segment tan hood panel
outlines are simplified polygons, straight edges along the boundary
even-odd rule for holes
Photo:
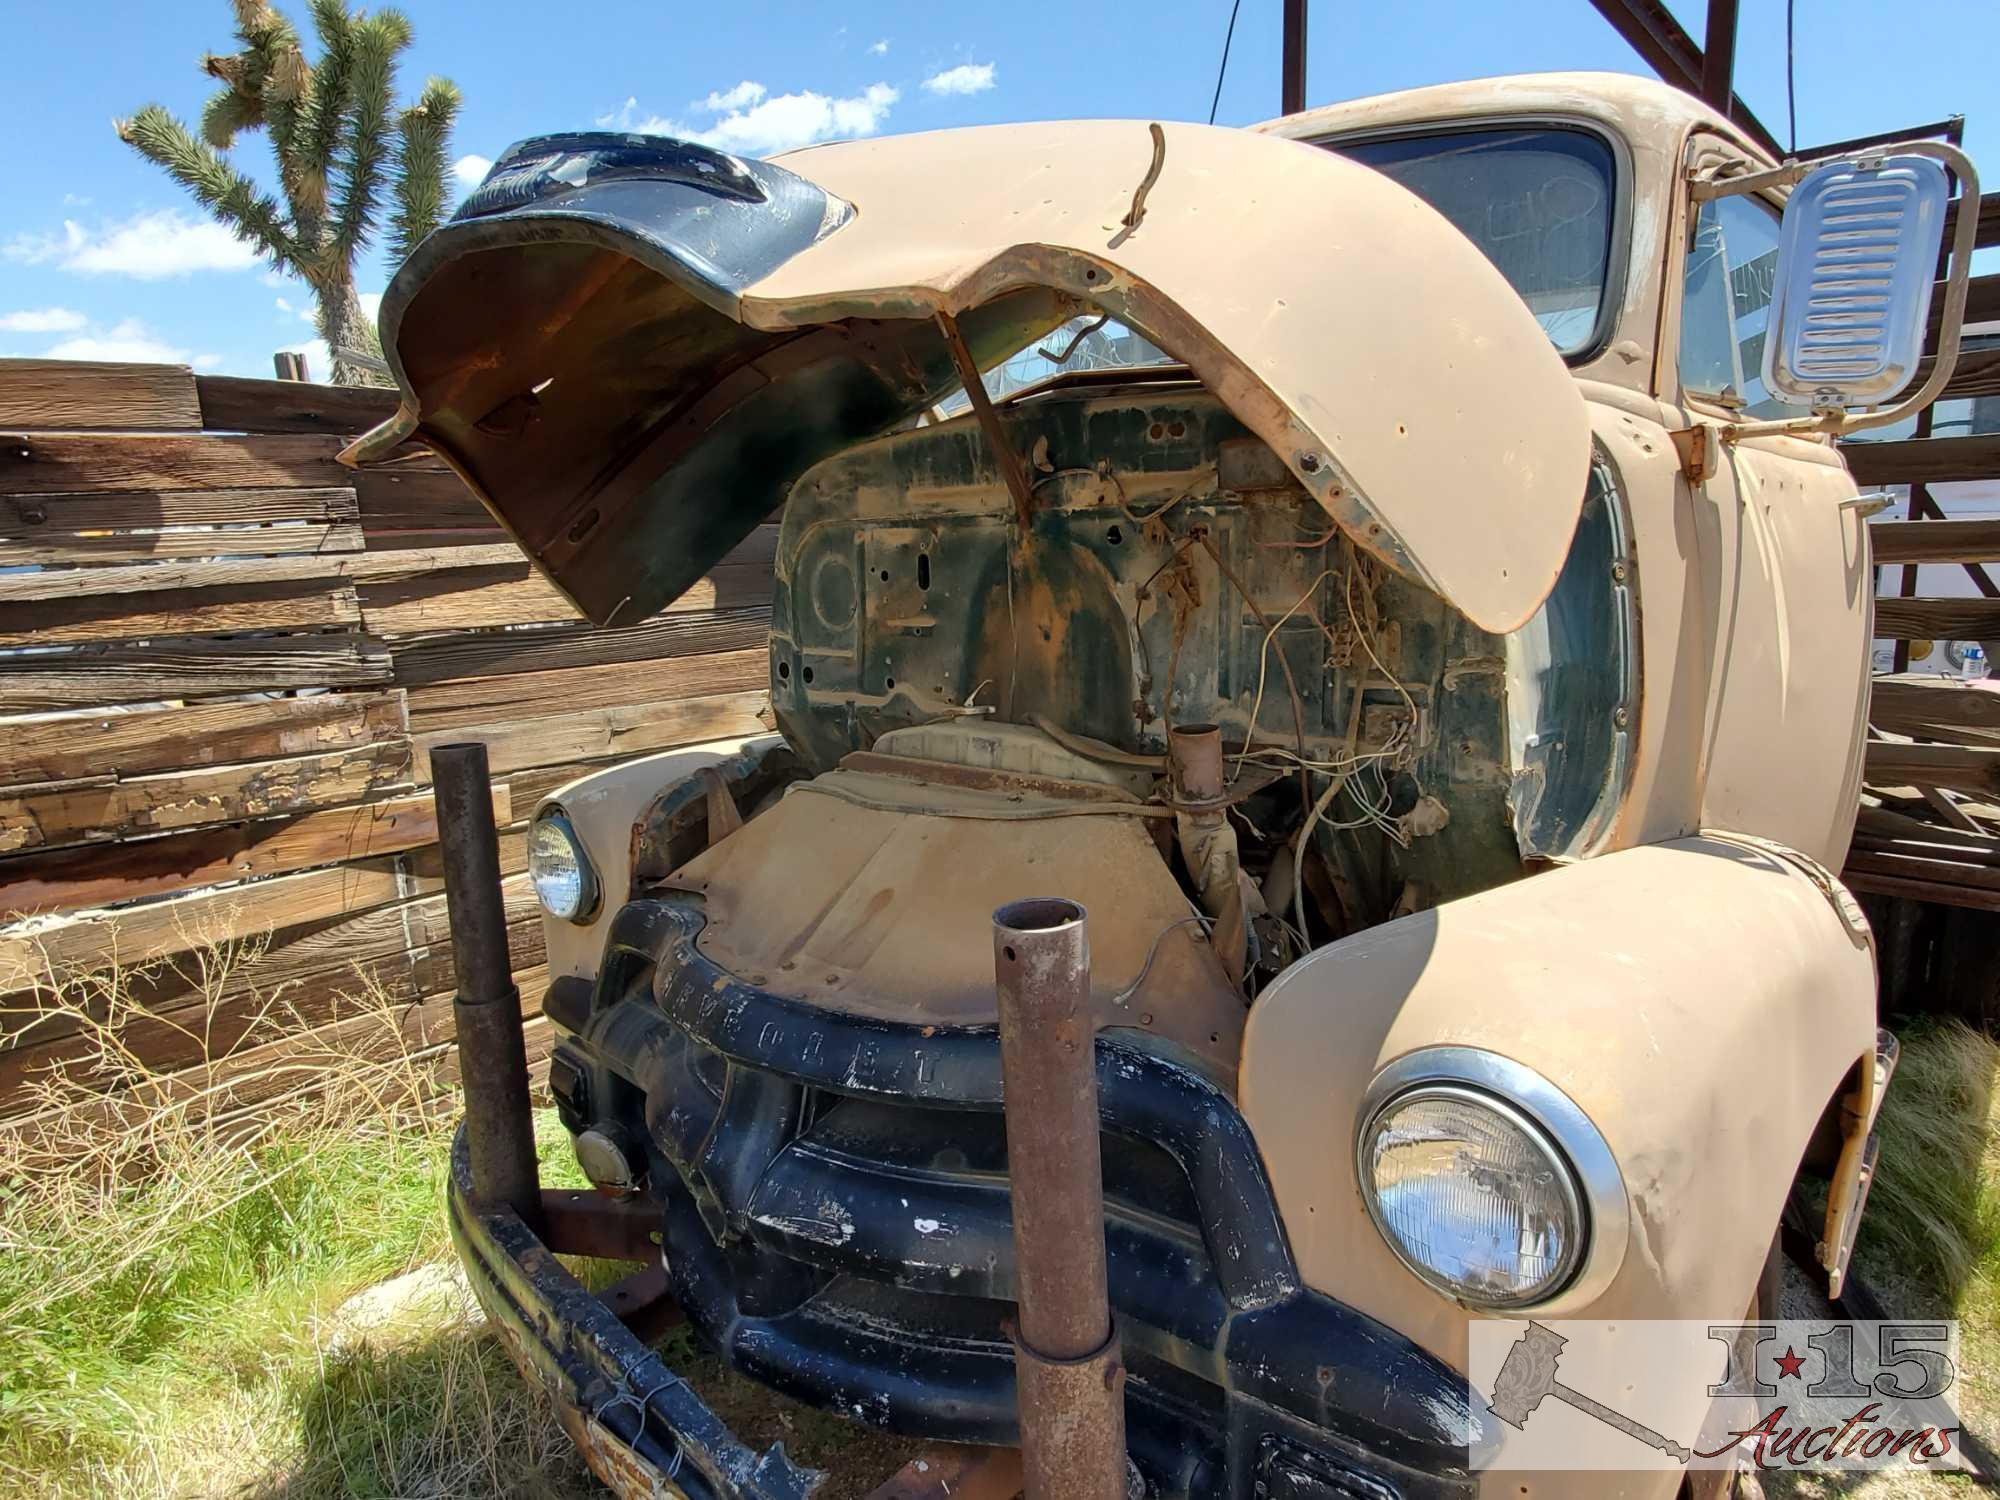
[[[370,462],[413,434],[449,460],[555,583],[597,623],[631,623],[676,597],[778,505],[809,466],[930,406],[956,383],[934,314],[953,313],[976,359],[996,362],[1082,306],[1111,312],[1184,362],[1272,449],[1354,540],[1494,632],[1523,624],[1552,586],[1567,553],[1591,462],[1585,406],[1573,380],[1525,305],[1483,255],[1437,212],[1383,176],[1310,145],[1235,130],[1168,124],[1155,174],[1154,126],[1112,121],[993,127],[825,145],[764,164],[661,138],[597,133],[542,138],[512,146],[451,222],[424,242],[394,279],[381,311],[384,348],[405,395],[401,416],[352,448],[349,461]]]
[[[1502,632],[1524,623],[1550,589],[1566,555],[1587,479],[1590,445],[1585,405],[1568,371],[1524,303],[1484,256],[1431,207],[1377,173],[1310,146],[1215,127],[1164,125],[1165,157],[1134,231],[1123,224],[1152,159],[1148,125],[1110,121],[991,127],[811,148],[782,158],[783,166],[858,209],[855,219],[744,290],[744,321],[775,330],[843,317],[962,310],[1011,287],[1047,284],[1114,313],[1184,360],[1267,443],[1358,543],[1446,597],[1482,627]]]

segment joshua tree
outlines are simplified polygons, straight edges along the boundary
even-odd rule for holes
[[[309,0],[321,56],[309,63],[293,25],[266,0],[233,0],[240,52],[204,56],[199,66],[222,85],[203,109],[199,137],[157,104],[114,124],[120,137],[165,170],[234,233],[313,288],[318,327],[332,354],[334,384],[380,383],[383,378],[342,355],[380,353],[372,323],[359,307],[354,278],[355,258],[374,238],[387,186],[395,199],[388,217],[388,248],[399,262],[437,224],[445,206],[444,177],[450,128],[460,102],[459,90],[445,78],[429,78],[415,104],[394,112],[397,57],[411,42],[411,24],[398,11],[354,11],[347,0]],[[246,176],[225,156],[240,131],[260,128],[269,133],[283,202]]]

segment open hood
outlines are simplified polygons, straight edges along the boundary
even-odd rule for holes
[[[828,145],[760,163],[661,138],[595,133],[545,137],[512,147],[450,223],[427,239],[397,275],[381,306],[382,343],[405,397],[399,415],[342,455],[365,464],[413,436],[452,463],[555,583],[595,622],[629,623],[669,602],[776,509],[811,464],[934,403],[959,383],[934,315],[950,312],[982,369],[1083,309],[1103,309],[1187,363],[1364,549],[1447,598],[1484,629],[1510,631],[1532,615],[1561,569],[1586,486],[1591,447],[1583,398],[1533,316],[1487,259],[1439,214],[1385,177],[1311,146],[1227,129],[1111,121],[992,127]]]

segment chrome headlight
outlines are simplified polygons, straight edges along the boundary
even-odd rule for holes
[[[1621,1177],[1602,1138],[1577,1106],[1534,1071],[1491,1053],[1465,1048],[1433,1048],[1401,1058],[1375,1079],[1365,1102],[1356,1153],[1359,1182],[1368,1211],[1389,1246],[1417,1276],[1456,1301],[1479,1309],[1506,1310],[1593,1298],[1614,1275],[1626,1246],[1627,1210]]]
[[[569,820],[559,808],[548,808],[535,818],[528,832],[528,872],[537,896],[545,911],[556,918],[578,923],[588,922],[595,914],[599,903],[599,885],[591,863]]]

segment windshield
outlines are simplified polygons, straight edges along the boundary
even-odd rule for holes
[[[1481,249],[1521,295],[1560,353],[1571,355],[1588,348],[1598,325],[1611,258],[1615,174],[1611,149],[1600,137],[1580,130],[1549,126],[1474,130],[1327,144],[1344,156],[1377,169],[1430,204]]]

